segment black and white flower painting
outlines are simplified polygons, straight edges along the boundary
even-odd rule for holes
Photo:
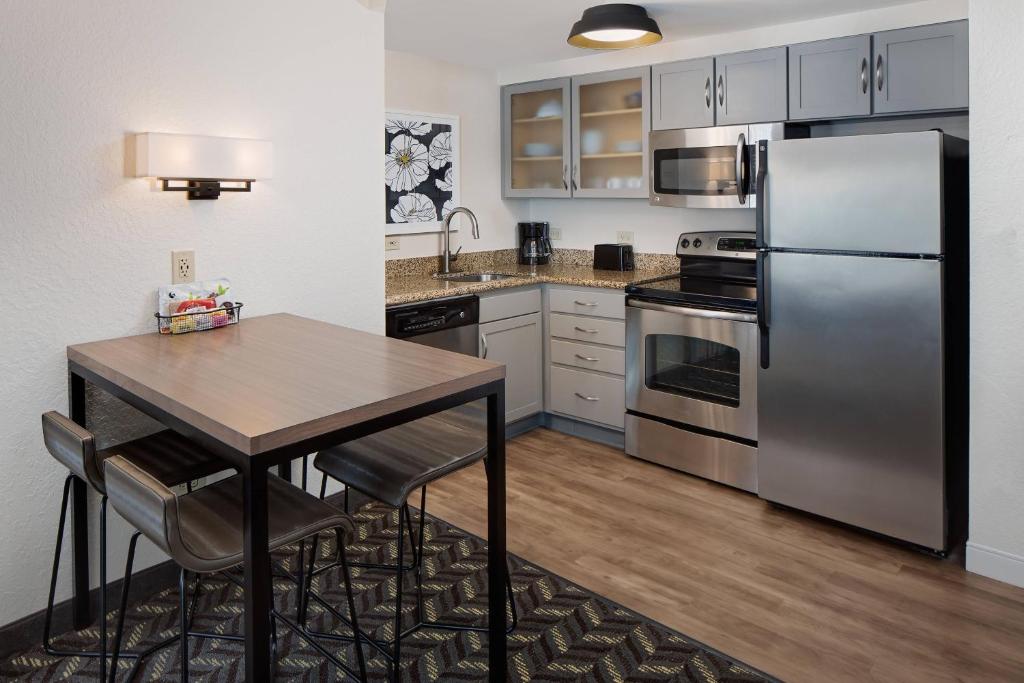
[[[458,203],[458,116],[450,116],[403,112],[388,112],[385,121],[385,156],[386,234],[402,234],[440,231],[443,219]]]

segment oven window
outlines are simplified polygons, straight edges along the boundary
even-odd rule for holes
[[[736,148],[732,146],[719,146],[715,147],[663,149],[654,150],[654,172],[655,191],[660,194],[711,196],[736,193]]]
[[[732,407],[740,407],[740,353],[738,349],[702,338],[667,334],[646,335],[646,354],[645,383],[649,389]]]

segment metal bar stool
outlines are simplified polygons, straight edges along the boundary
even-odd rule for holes
[[[228,469],[224,462],[197,444],[169,430],[102,450],[96,450],[94,434],[59,413],[51,411],[42,415],[42,428],[45,446],[52,456],[69,470],[64,486],[43,631],[43,646],[46,653],[55,656],[100,658],[100,680],[105,676],[107,661],[106,548],[107,522],[107,496],[102,463],[111,457],[119,456],[151,472],[154,477],[166,485],[175,486]],[[99,566],[100,576],[100,636],[99,651],[68,650],[55,647],[51,640],[52,621],[57,580],[68,507],[71,482],[76,476],[87,482],[101,495],[100,512]],[[138,657],[141,653],[131,652],[121,656]]]
[[[394,639],[383,644],[364,635],[368,643],[391,661],[393,682],[399,679],[402,638],[422,628],[462,631],[487,632],[487,628],[425,620],[423,612],[423,556],[425,525],[426,487],[429,483],[486,459],[486,442],[465,418],[465,413],[455,410],[401,425],[367,437],[319,452],[314,459],[314,467],[322,472],[321,497],[325,494],[328,475],[346,485],[345,504],[347,513],[349,487],[398,509],[399,515],[396,564],[350,564],[359,566],[397,571]],[[337,562],[316,569],[314,556],[306,573],[307,585],[300,598],[300,625],[307,629],[308,602],[311,598],[337,617],[342,617],[311,589],[314,575],[333,568]],[[402,630],[403,588],[405,572],[414,569],[416,582],[416,623]],[[419,539],[413,540],[412,518],[407,499],[417,489],[421,489]],[[518,619],[511,581],[508,577],[506,585],[512,618],[508,633],[515,629]],[[404,563],[406,528],[412,543],[413,560],[411,566]],[[330,639],[337,637],[332,634],[308,630],[309,635]]]
[[[188,641],[190,636],[206,638],[226,638],[222,635],[192,631],[190,624],[199,589],[198,579],[190,610],[188,604],[188,574],[222,573],[243,562],[243,483],[240,475],[221,480],[187,495],[178,496],[156,478],[123,457],[112,457],[104,464],[111,505],[138,530],[131,538],[113,651],[111,678],[113,682],[123,630],[135,545],[140,534],[144,535],[179,565],[180,639],[181,682],[188,682]],[[344,533],[352,520],[343,512],[275,476],[268,477],[269,518],[269,548],[273,550],[334,529],[344,578],[349,612],[359,669],[358,673],[306,635],[298,624],[276,610],[272,610],[276,648],[276,624],[279,620],[347,675],[366,682],[366,668],[359,635],[358,621],[345,554]],[[300,571],[298,586],[306,583]],[[229,574],[223,574],[237,584],[242,584]],[[303,567],[304,558],[300,556],[298,566]]]

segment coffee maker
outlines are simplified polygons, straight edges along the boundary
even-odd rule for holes
[[[549,237],[549,222],[519,222],[518,226],[519,244],[519,263],[526,265],[544,265],[549,263],[552,249]]]

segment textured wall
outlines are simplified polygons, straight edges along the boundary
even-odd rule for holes
[[[971,148],[971,483],[970,536],[966,564],[971,570],[1024,586],[1024,422],[1024,359],[1021,354],[1024,325],[1020,305],[1024,284],[1019,275],[1024,258],[1024,218],[1017,190],[1024,184],[1024,170],[1019,163],[1009,163],[1024,156],[1024,138],[1019,121],[1024,108],[1024,76],[1019,69],[1020,39],[1024,32],[1024,4],[1017,0],[972,0],[970,8]]]
[[[386,54],[386,106],[393,109],[460,116],[461,203],[472,210],[479,219],[481,238],[473,240],[468,229],[469,223],[458,215],[453,223],[456,227],[466,226],[452,237],[452,251],[462,245],[467,252],[512,248],[516,246],[515,223],[524,219],[528,209],[527,200],[501,200],[500,133],[500,102],[494,72],[445,62],[410,54],[389,50]],[[442,239],[439,232],[410,235],[400,235],[402,249],[385,252],[388,259],[416,257],[440,254]]]
[[[249,316],[283,310],[382,332],[383,258],[379,227],[382,162],[377,134],[383,114],[383,15],[351,0],[307,0],[301,3],[184,0],[173,3],[4,0],[0,14],[0,342],[0,520],[0,625],[43,607],[63,473],[42,448],[38,415],[48,409],[66,410],[66,344],[152,331],[156,287],[169,281],[171,248],[196,248],[198,277],[230,276]],[[275,146],[274,179],[256,184],[252,194],[231,194],[211,202],[188,202],[183,194],[155,192],[147,180],[125,177],[125,136],[146,130],[270,138]],[[89,410],[104,440],[148,428],[106,401]],[[118,577],[129,535],[119,522],[111,532],[111,577]],[[143,548],[144,565],[161,559],[152,548]],[[68,597],[70,586],[65,570],[58,597]]]

